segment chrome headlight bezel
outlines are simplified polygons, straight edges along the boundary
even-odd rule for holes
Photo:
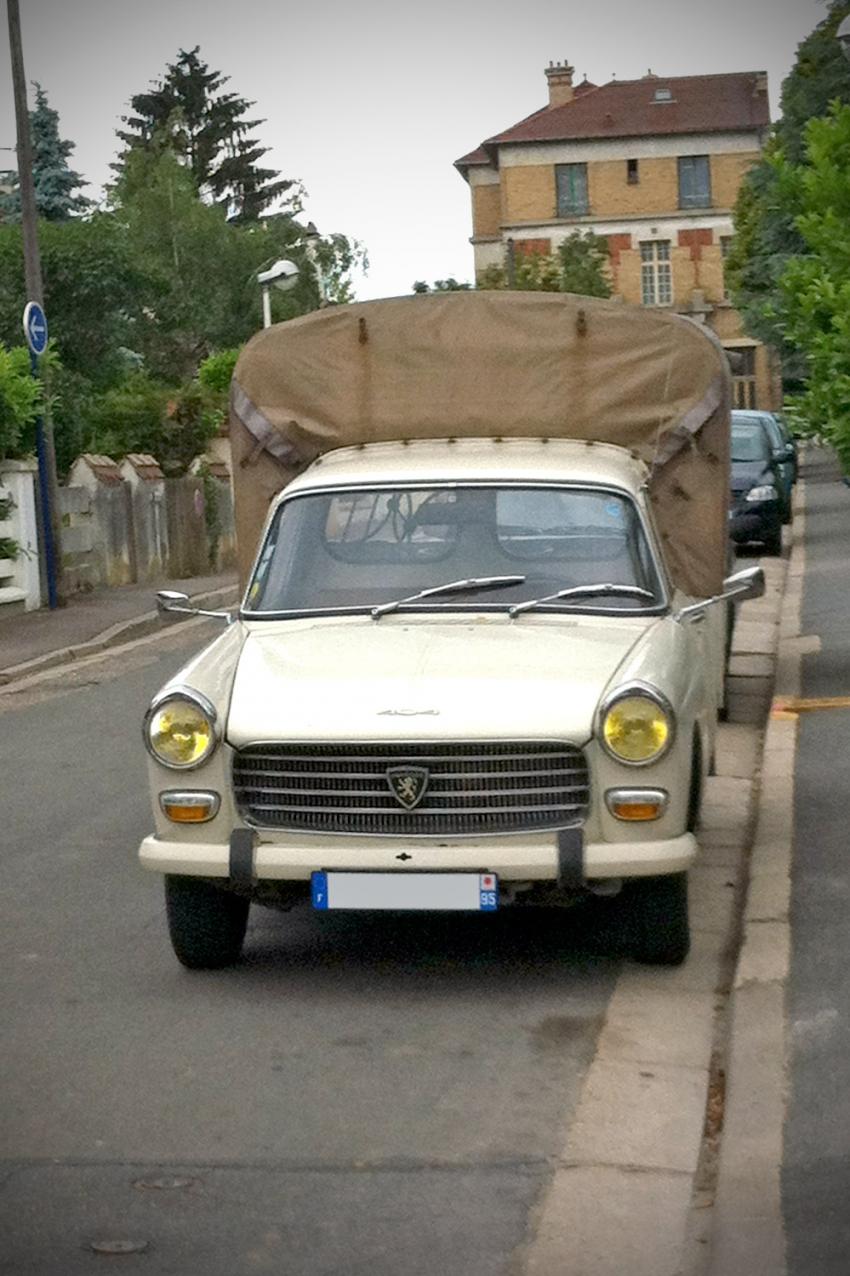
[[[676,737],[676,716],[671,701],[660,691],[650,684],[637,680],[618,687],[604,698],[600,704],[597,716],[596,734],[602,748],[607,756],[622,766],[638,768],[654,765],[666,756],[672,747]],[[668,723],[668,733],[662,748],[648,758],[636,760],[622,757],[611,748],[606,738],[604,729],[606,720],[609,714],[621,701],[632,698],[642,698],[651,702],[664,713]]]
[[[181,771],[191,771],[207,763],[216,751],[221,741],[221,732],[216,709],[210,700],[201,693],[188,686],[171,687],[154,697],[144,717],[142,731],[146,750],[156,763],[170,770]],[[210,745],[201,757],[185,763],[178,763],[166,759],[156,752],[151,739],[151,725],[155,714],[165,706],[174,701],[182,701],[190,703],[206,717],[210,727]]]

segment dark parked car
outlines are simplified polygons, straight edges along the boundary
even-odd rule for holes
[[[792,491],[795,480],[796,464],[794,447],[787,437],[787,427],[781,424],[775,413],[754,410],[744,411],[735,410],[732,414],[733,428],[736,421],[758,421],[764,428],[770,441],[772,455],[777,473],[782,524],[789,524],[792,520]]]
[[[793,483],[796,484],[799,473],[799,465],[798,444],[784,414],[780,412],[772,412],[772,416],[778,424],[784,440],[788,454],[792,458],[793,466]]]
[[[781,482],[771,440],[766,427],[757,414],[733,412],[731,443],[731,502],[729,516],[730,537],[736,543],[761,542],[767,554],[778,555],[781,551],[782,503],[780,493]]]

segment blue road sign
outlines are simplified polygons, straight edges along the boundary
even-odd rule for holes
[[[29,302],[25,308],[23,319],[23,327],[27,343],[33,355],[40,356],[45,352],[48,341],[48,329],[46,317],[43,309],[37,302]]]

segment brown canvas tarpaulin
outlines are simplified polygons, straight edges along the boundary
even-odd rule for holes
[[[246,575],[271,498],[307,464],[325,451],[354,444],[410,438],[486,437],[557,437],[606,441],[634,450],[651,468],[650,491],[669,569],[676,584],[694,597],[719,592],[726,558],[730,387],[728,367],[721,347],[709,332],[675,314],[629,307],[620,303],[561,294],[482,291],[431,295],[359,303],[322,311],[266,329],[249,341],[236,366],[231,395],[231,429],[237,529],[242,576]]]

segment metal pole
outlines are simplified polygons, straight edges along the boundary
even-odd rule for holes
[[[49,485],[49,469],[46,456],[47,442],[43,418],[40,412],[36,420],[36,441],[38,465],[38,476],[41,507],[43,518],[42,525],[49,608],[54,609],[58,606],[55,544],[51,519],[45,515],[50,502]],[[35,380],[39,379],[38,357],[30,350],[30,362],[32,375]]]
[[[262,290],[263,326],[266,328],[270,327],[272,322],[271,317],[270,292],[268,285],[263,285]]]
[[[35,301],[43,306],[43,288],[37,230],[37,214],[33,176],[32,150],[21,35],[20,17],[18,0],[7,0],[8,21],[17,135],[17,159],[20,191],[26,292],[28,301]],[[55,608],[62,596],[61,559],[53,550],[60,542],[58,486],[52,425],[49,416],[41,421],[42,443],[38,446],[39,480],[42,496],[43,534],[48,570],[48,591],[51,608]],[[50,571],[51,558],[53,562],[53,575]]]

